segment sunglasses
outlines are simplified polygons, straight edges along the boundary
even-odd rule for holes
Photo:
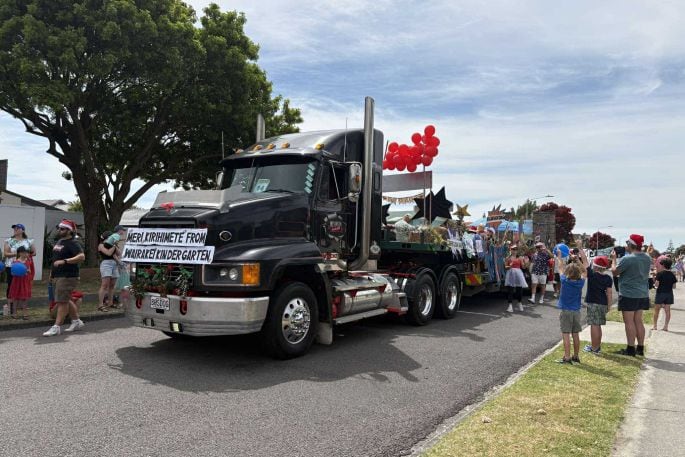
[[[59,226],[58,231],[68,231],[69,229],[61,227],[60,228]]]

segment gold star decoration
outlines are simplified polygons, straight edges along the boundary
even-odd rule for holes
[[[468,211],[468,204],[461,206],[457,203],[457,210],[454,214],[460,219],[462,219],[467,216],[471,216],[469,212]]]

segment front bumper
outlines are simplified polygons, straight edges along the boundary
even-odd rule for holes
[[[150,297],[160,294],[146,293],[142,300],[141,308],[136,307],[136,299],[131,297],[126,307],[126,314],[135,326],[169,332],[180,333],[192,336],[206,336],[229,335],[253,333],[260,331],[266,316],[270,297],[245,297],[237,298],[215,297],[185,297],[187,304],[187,311],[185,315],[181,314],[180,309],[181,296],[169,295],[170,310],[158,310],[151,308]]]

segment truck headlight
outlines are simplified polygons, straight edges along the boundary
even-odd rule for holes
[[[239,276],[239,272],[237,268],[231,268],[228,272],[228,276],[230,280],[235,281],[237,280]]]

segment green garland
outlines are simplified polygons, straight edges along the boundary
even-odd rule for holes
[[[131,281],[130,293],[137,298],[142,298],[146,292],[156,292],[164,296],[168,294],[181,295],[179,296],[186,297],[192,281],[193,271],[182,266],[179,267],[179,275],[174,279],[169,275],[177,267],[171,265],[154,265],[142,270],[137,271],[135,278]]]

